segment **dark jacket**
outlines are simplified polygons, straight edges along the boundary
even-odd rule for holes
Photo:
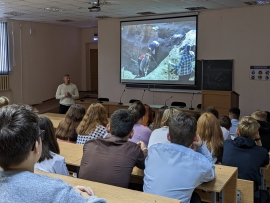
[[[259,132],[261,138],[262,146],[267,149],[268,152],[270,149],[270,125],[269,123],[257,120],[257,121],[260,125]]]
[[[260,167],[269,164],[269,156],[267,150],[261,146],[257,146],[254,140],[250,138],[247,138],[240,136],[232,140],[226,140],[223,145],[223,153],[222,164],[229,166],[238,167],[238,178],[248,180],[254,181],[254,188],[257,192],[259,186],[261,185],[260,174]]]

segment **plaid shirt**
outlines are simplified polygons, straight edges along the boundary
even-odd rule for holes
[[[178,68],[178,71],[177,72],[179,76],[189,75],[192,71],[192,63],[194,60],[195,56],[192,54],[184,54],[181,58],[179,63],[178,65],[172,64],[171,65],[172,67],[177,68]]]

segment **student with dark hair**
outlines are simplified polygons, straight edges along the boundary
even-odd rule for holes
[[[76,129],[80,123],[83,118],[85,114],[85,109],[82,105],[78,104],[74,104],[72,105],[71,105],[65,116],[64,120],[63,121],[59,123],[59,125],[56,130],[56,136],[58,139],[58,141],[65,141],[69,142],[76,143],[77,139],[77,136]]]
[[[227,116],[221,116],[219,120],[223,136],[224,140],[230,139],[234,139],[234,137],[231,138],[229,131],[230,131],[230,127],[232,126],[230,118]]]
[[[145,127],[149,127],[150,125],[153,121],[153,111],[152,113],[153,109],[149,106],[150,105],[144,104],[146,111],[144,119],[142,123],[142,125],[147,126]]]
[[[82,159],[79,174],[79,178],[103,183],[126,188],[128,187],[131,174],[134,166],[136,166],[139,168],[144,169],[145,165],[144,164],[145,157],[147,156],[147,148],[143,142],[136,143],[126,141],[133,136],[133,131],[134,119],[132,115],[127,111],[129,110],[119,109],[114,112],[111,116],[110,120],[110,124],[108,126],[111,136],[104,138],[100,138],[86,142],[84,146]]]
[[[245,116],[239,121],[237,130],[236,131],[239,136],[232,140],[226,140],[224,143],[224,148],[222,162],[223,165],[237,167],[238,169],[238,178],[241,179],[249,180],[254,182],[254,203],[259,202],[260,194],[259,187],[262,183],[261,182],[260,167],[267,165],[269,162],[269,158],[268,151],[264,148],[257,145],[261,145],[259,131],[260,124],[253,118],[249,116]]]
[[[236,107],[233,107],[229,109],[229,118],[231,119],[231,123],[232,125],[230,129],[230,135],[234,137],[238,136],[237,135],[236,133],[237,125],[239,120],[240,114],[240,109]]]
[[[42,142],[42,151],[41,156],[37,163],[35,164],[34,168],[42,171],[60,174],[69,176],[69,173],[65,163],[65,158],[59,155],[60,151],[55,135],[53,125],[49,118],[45,116],[41,115],[39,115],[39,125],[40,129],[44,131],[44,134]]]
[[[77,186],[73,189],[70,185],[63,182],[59,179],[50,178],[44,175],[39,175],[34,173],[34,165],[40,158],[42,151],[42,132],[39,128],[39,120],[36,111],[31,107],[27,105],[11,105],[0,108],[0,166],[5,170],[0,172],[0,180],[1,202],[53,202],[57,203],[64,202],[74,202],[78,203],[87,202],[92,202],[97,198],[94,194],[90,187]],[[108,202],[103,199],[98,199],[102,202]]]
[[[133,116],[134,118],[134,123],[135,123],[133,128],[134,134],[133,136],[129,141],[136,143],[140,141],[142,141],[147,147],[148,145],[149,139],[152,131],[149,128],[142,125],[144,118],[146,112],[144,104],[140,101],[135,101],[137,102],[132,103],[128,110]]]
[[[144,171],[145,174],[144,179],[144,192],[150,193],[180,200],[184,203],[200,202],[200,198],[196,199],[196,193],[192,193],[196,187],[202,183],[214,179],[215,175],[214,165],[212,163],[212,157],[206,146],[206,143],[202,141],[200,137],[196,132],[197,121],[193,117],[186,113],[180,113],[172,118],[170,121],[169,128],[168,139],[171,143],[161,143],[151,146],[148,151],[148,156],[145,162],[146,167]],[[195,146],[196,151],[193,150]]]
[[[212,106],[211,106],[204,108],[201,112],[201,114],[206,113],[212,113],[218,120],[219,118],[219,112]]]
[[[261,140],[262,146],[269,151],[270,151],[270,125],[267,121],[267,113],[264,111],[259,111],[259,110],[252,113],[251,117],[255,118],[260,125],[259,132]]]

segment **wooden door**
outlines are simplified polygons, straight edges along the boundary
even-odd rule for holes
[[[91,72],[90,70],[91,78],[90,76],[91,80],[91,91],[98,91],[98,49],[90,49],[90,68]]]

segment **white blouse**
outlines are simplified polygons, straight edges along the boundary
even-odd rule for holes
[[[50,154],[54,157],[51,159],[46,159],[43,161],[39,163],[36,163],[34,166],[35,169],[47,172],[59,174],[69,176],[69,173],[65,163],[65,158],[61,156],[50,151]]]

